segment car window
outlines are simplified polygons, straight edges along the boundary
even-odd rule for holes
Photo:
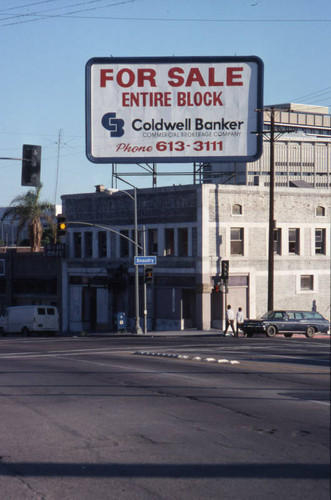
[[[296,312],[295,314],[295,318],[298,319],[304,319],[304,317],[302,313],[300,312]]]
[[[45,315],[45,308],[38,308],[38,315]]]
[[[293,312],[288,312],[287,315],[288,319],[293,320],[294,318],[295,317]]]
[[[50,315],[54,315],[55,313],[54,309],[52,308],[47,308],[47,314]]]
[[[284,315],[284,313],[282,312],[275,312],[274,317],[274,319],[283,319]]]
[[[272,319],[274,316],[274,312],[272,311],[268,311],[270,312],[265,313],[262,317],[261,319],[265,320],[268,319]]]
[[[323,319],[323,318],[319,313],[312,311],[308,311],[304,313],[305,317],[308,319]]]

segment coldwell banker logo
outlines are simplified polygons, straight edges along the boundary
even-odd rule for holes
[[[124,135],[124,120],[120,118],[116,118],[116,113],[112,112],[109,112],[104,115],[102,119],[102,126],[106,129],[110,131],[110,136],[113,137],[120,137]]]

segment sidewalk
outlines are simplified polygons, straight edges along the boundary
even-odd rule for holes
[[[120,337],[189,337],[193,336],[198,337],[207,337],[230,338],[234,338],[232,334],[228,334],[224,335],[223,331],[215,329],[207,330],[188,329],[186,330],[178,330],[156,331],[148,331],[146,334],[142,333],[139,334],[130,332],[88,332],[84,334],[77,334],[80,336],[84,336],[88,337],[95,336]],[[330,334],[316,334],[313,338],[330,338]],[[306,338],[304,334],[293,334],[293,338]],[[255,334],[253,338],[268,338],[263,334]],[[238,338],[246,339],[241,332]],[[280,334],[275,337],[284,337]]]

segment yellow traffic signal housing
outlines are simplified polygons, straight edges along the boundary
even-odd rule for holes
[[[61,214],[59,215],[57,215],[57,236],[64,236],[66,235],[67,227],[67,223],[66,216],[65,216]]]

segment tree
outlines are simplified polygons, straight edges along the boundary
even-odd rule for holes
[[[10,217],[12,222],[17,219],[18,225],[17,232],[21,231],[26,225],[28,228],[31,251],[36,252],[40,251],[43,228],[41,222],[41,218],[46,219],[51,228],[53,229],[55,235],[55,224],[54,220],[55,210],[55,206],[47,201],[40,201],[41,186],[34,189],[30,190],[25,194],[16,196],[5,211],[1,220],[3,221],[6,217]]]

